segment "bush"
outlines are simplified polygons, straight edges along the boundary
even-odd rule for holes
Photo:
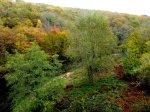
[[[82,97],[78,97],[74,99],[73,100],[69,107],[70,108],[65,109],[68,111],[66,112],[119,112],[121,111],[121,107],[117,104],[115,99],[112,98],[111,100],[111,98],[107,93],[103,94],[102,94],[98,92],[93,91],[87,94]]]
[[[128,86],[127,84],[113,77],[108,77],[110,78],[105,78],[100,80],[96,82],[94,86],[89,85],[88,82],[84,83],[81,88],[75,88],[69,93],[68,94],[67,99],[60,101],[62,102],[57,104],[59,104],[59,108],[58,105],[56,108],[59,110],[66,112],[120,112],[121,110],[121,108],[117,101],[120,98],[121,94],[120,96],[121,91],[127,88]],[[67,105],[62,105],[62,104],[66,104]]]
[[[140,69],[140,63],[141,65],[140,61],[136,58],[130,57],[126,58],[124,58],[123,61],[124,68],[125,72],[124,70],[125,74],[127,74],[133,76],[134,76],[138,74]]]

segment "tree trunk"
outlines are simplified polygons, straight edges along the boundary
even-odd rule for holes
[[[94,85],[94,81],[93,72],[92,66],[89,66],[88,69],[88,77],[89,83],[90,85]]]

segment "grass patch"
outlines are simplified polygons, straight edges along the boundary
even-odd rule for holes
[[[107,93],[105,92],[110,93],[117,93],[127,88],[128,86],[128,84],[122,81],[117,79],[118,78],[112,77],[106,77],[108,78],[104,78],[97,81],[95,83],[93,86],[88,84],[87,80],[86,82],[85,80],[80,87],[81,88],[75,88],[77,87],[73,88],[73,90],[67,94],[69,94],[69,96],[76,97],[84,95],[92,91],[96,91],[100,93]]]

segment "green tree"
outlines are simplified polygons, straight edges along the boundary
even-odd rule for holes
[[[147,77],[145,78],[150,78],[150,74],[149,76],[150,72],[150,51],[148,52],[143,54],[140,59],[141,63],[140,69],[141,71],[141,75],[142,73],[141,77],[143,78]]]
[[[109,27],[106,17],[101,14],[97,13],[92,13],[80,19],[78,23],[76,25],[76,30],[74,29],[71,39],[71,43],[68,49],[68,53],[67,53],[71,58],[80,63],[80,62],[85,66],[87,70],[88,78],[90,84],[93,84],[94,79],[94,73],[98,70],[103,70],[105,65],[105,64],[110,63],[111,61],[110,57],[114,48],[116,44],[116,40],[113,35],[111,30]],[[108,61],[109,59],[109,62]]]
[[[133,32],[125,41],[122,45],[122,47],[124,50],[126,55],[125,56],[123,60],[123,62],[125,69],[125,73],[129,75],[137,75],[138,71],[139,73],[140,62],[139,58],[141,55],[143,51],[142,47],[143,45],[141,31],[139,30],[137,30]]]
[[[52,66],[50,65],[48,59],[47,61],[48,55],[43,51],[41,51],[39,46],[35,45],[32,46],[32,47],[27,53],[23,54],[16,53],[14,56],[10,57],[10,58],[6,64],[6,68],[9,70],[9,74],[6,75],[6,79],[8,83],[8,84],[11,88],[10,98],[12,98],[12,102],[13,110],[14,111],[18,110],[29,111],[28,109],[33,105],[29,105],[30,103],[34,101],[37,95],[37,89],[39,88],[49,80],[51,79],[55,72],[52,70]],[[18,109],[24,105],[28,106],[26,108],[19,110],[21,109]]]
[[[140,59],[141,64],[140,69],[140,76],[144,79],[144,83],[147,84],[145,85],[150,87],[150,21],[147,22],[143,24],[142,25],[141,29],[142,31],[142,35],[143,39],[142,37],[143,44],[142,49],[143,51],[141,56]]]

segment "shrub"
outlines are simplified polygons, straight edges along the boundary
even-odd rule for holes
[[[81,88],[75,88],[69,93],[68,94],[68,98],[62,101],[59,106],[62,110],[60,111],[69,112],[119,112],[121,111],[121,107],[120,106],[117,102],[121,95],[120,96],[121,91],[127,88],[128,86],[127,84],[113,77],[108,77],[110,78],[105,78],[100,80],[96,82],[94,86],[89,85],[88,82],[84,83]],[[60,105],[62,104],[66,103],[65,104],[67,105]],[[59,107],[58,110],[60,109]]]
[[[123,60],[123,64],[125,69],[124,73],[125,71],[125,75],[126,74],[134,76],[138,74],[139,73],[140,65],[141,64],[139,60],[137,58],[131,57],[127,57],[129,58],[124,58]]]

